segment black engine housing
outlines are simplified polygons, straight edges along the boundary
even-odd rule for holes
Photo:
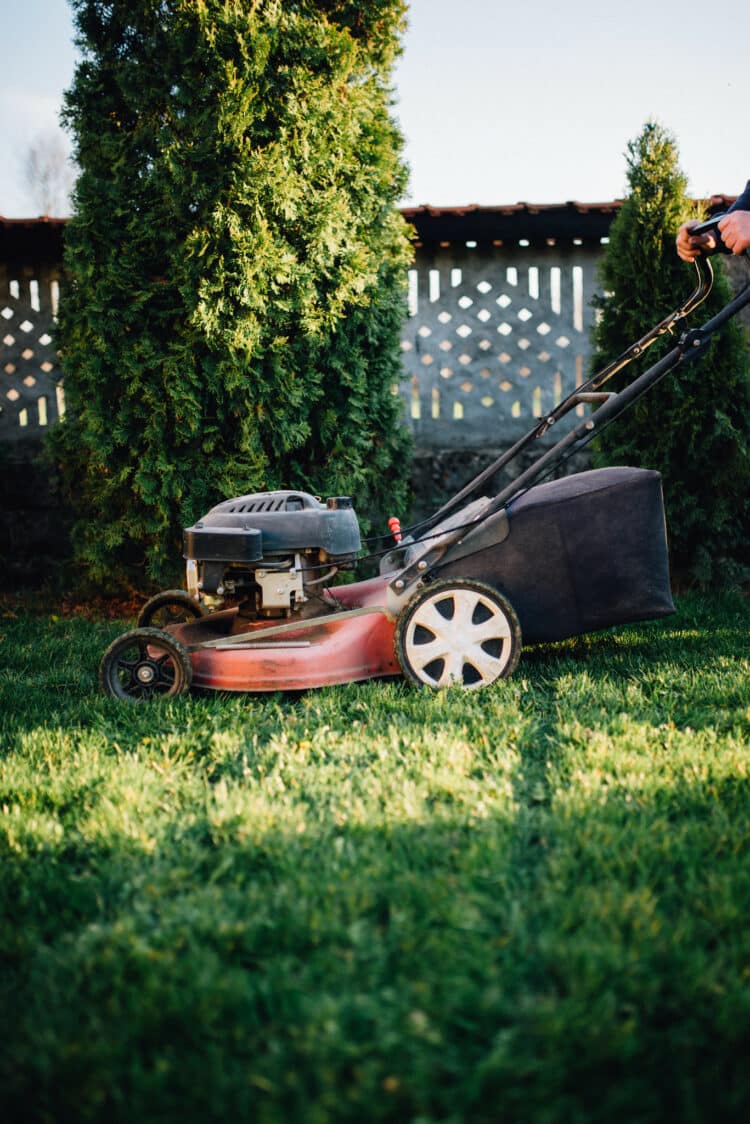
[[[219,503],[184,533],[184,557],[188,564],[188,588],[195,581],[197,594],[222,595],[224,591],[252,593],[260,609],[263,605],[263,595],[258,596],[263,571],[267,568],[288,572],[289,609],[304,601],[304,585],[318,578],[321,566],[341,567],[355,560],[361,548],[359,525],[349,497],[330,497],[325,503],[303,491],[281,490],[242,496]]]
[[[312,550],[324,552],[327,558],[339,560],[355,556],[361,547],[358,521],[349,497],[330,497],[325,504],[306,492],[281,490],[244,496],[221,502],[184,533],[184,558],[199,561],[216,561],[259,562],[268,557]]]

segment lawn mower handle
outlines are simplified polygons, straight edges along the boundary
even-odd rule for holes
[[[703,254],[694,261],[699,279],[698,287],[685,302],[621,356],[574,391],[554,412],[555,418],[574,409],[584,391],[584,401],[599,402],[598,407],[489,502],[476,519],[441,536],[433,548],[402,570],[389,588],[400,597],[433,568],[451,545],[462,537],[473,523],[486,519],[510,503],[569,456],[574,450],[582,447],[679,364],[693,361],[703,354],[713,333],[742,309],[750,305],[750,283],[700,328],[688,330],[683,317],[704,300],[712,288],[713,269],[707,257]],[[680,328],[678,342],[669,352],[618,393],[596,393],[597,388],[638,355],[659,336]],[[491,466],[472,481],[436,514],[443,516],[516,455],[550,424],[550,418],[544,419]],[[437,519],[434,515],[425,525],[434,526]]]
[[[705,234],[714,233],[718,233],[718,226],[721,220],[725,217],[725,212],[714,215],[708,219],[699,223],[691,228],[690,232],[691,236],[699,236]]]
[[[708,255],[716,253],[732,254],[732,253],[724,243],[720,232],[718,228],[721,221],[727,216],[728,212],[722,212],[712,216],[708,219],[693,226],[689,232],[691,236],[699,236],[707,234],[713,234],[716,239],[716,245],[712,248],[701,248],[703,255]],[[745,249],[741,255],[750,260],[750,249]]]

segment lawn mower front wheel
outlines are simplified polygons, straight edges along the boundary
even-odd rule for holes
[[[521,649],[521,631],[517,616],[509,601],[488,584],[472,580],[445,580],[426,585],[406,606],[397,623],[395,634],[396,655],[404,675],[415,684],[435,689],[453,685],[468,689],[478,689],[511,675],[517,664]]]
[[[135,703],[158,697],[173,697],[188,691],[192,680],[192,667],[187,649],[173,636],[158,629],[139,628],[120,635],[106,650],[100,664],[99,679],[102,689],[109,695],[122,701]]]

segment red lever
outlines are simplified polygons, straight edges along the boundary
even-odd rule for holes
[[[388,525],[393,535],[393,537],[396,543],[400,542],[402,538],[400,520],[395,516],[388,519]]]

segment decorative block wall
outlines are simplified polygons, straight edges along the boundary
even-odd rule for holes
[[[401,340],[407,379],[399,389],[417,449],[496,448],[509,444],[586,377],[598,246],[569,244],[562,246],[477,246],[453,243],[447,248],[420,248],[409,276],[409,317]],[[13,268],[0,263],[0,441],[14,443],[41,434],[64,413],[64,388],[53,340],[61,273],[56,266]],[[572,417],[557,427],[557,434],[573,423]]]
[[[593,312],[589,304],[596,288],[596,263],[600,248],[589,245],[548,246],[458,247],[455,243],[442,250],[420,249],[409,277],[409,317],[402,339],[403,359],[409,378],[400,391],[417,449],[483,448],[507,446],[587,377]],[[555,440],[576,421],[572,415],[555,429]]]
[[[0,442],[18,443],[33,437],[38,437],[64,413],[64,391],[53,338],[59,296],[60,270],[55,267],[10,269],[0,262]]]

